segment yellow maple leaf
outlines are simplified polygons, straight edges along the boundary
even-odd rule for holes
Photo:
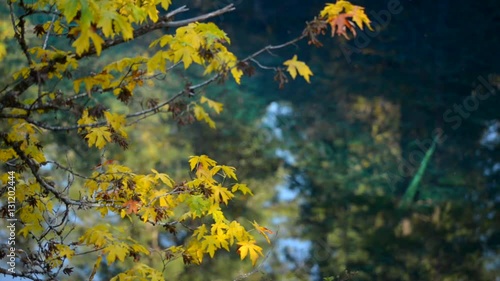
[[[69,246],[62,244],[57,244],[56,247],[58,251],[58,255],[61,257],[66,257],[70,259],[72,258],[75,252]]]
[[[229,200],[234,197],[234,194],[230,192],[227,188],[223,187],[220,185],[212,185],[211,188],[213,194],[212,194],[211,198],[212,198],[216,201],[214,202],[219,202],[221,201],[225,203],[227,206]]]
[[[365,13],[363,8],[359,6],[354,6],[354,8],[352,12],[352,16],[353,20],[360,29],[363,30],[363,25],[366,25],[370,30],[374,30],[373,29],[370,24],[371,22],[367,15]]]
[[[197,236],[195,237],[199,240],[201,240],[207,232],[206,225],[204,224],[200,226],[193,232],[193,236]]]
[[[232,178],[236,180],[237,180],[237,175],[236,177],[235,170],[236,170],[234,167],[222,165],[218,165],[213,168],[209,172],[213,175],[217,174],[220,170],[221,170],[225,173],[220,176]]]
[[[251,190],[250,190],[246,184],[236,183],[238,184],[234,184],[231,191],[234,193],[234,192],[238,190],[244,194],[248,194],[247,193],[253,196],[253,194]]]
[[[191,170],[194,170],[198,165],[199,164],[205,167],[215,166],[217,163],[215,160],[211,159],[206,155],[202,155],[200,156],[190,156],[189,162]]]
[[[232,67],[234,68],[231,68],[231,73],[236,83],[239,84],[241,83],[241,78],[243,75],[243,71],[240,69],[236,67]]]
[[[88,144],[90,148],[94,144],[98,149],[102,149],[106,144],[106,142],[111,142],[111,134],[108,128],[106,127],[97,127],[99,128],[94,128],[90,129],[90,133],[87,134],[86,137],[88,140]]]
[[[295,56],[290,60],[285,61],[283,65],[287,66],[287,71],[289,72],[293,79],[295,79],[297,75],[297,73],[301,76],[309,83],[310,83],[310,78],[313,74],[309,67],[303,62],[297,60],[297,55],[293,55]]]
[[[220,248],[220,242],[216,239],[215,235],[206,235],[208,236],[204,236],[204,239],[201,244],[204,251],[208,253],[209,254],[212,259],[214,255],[216,250],[219,248]]]
[[[96,120],[94,117],[90,117],[86,108],[82,114],[82,117],[78,120],[77,124],[80,125],[87,125],[96,122]],[[75,88],[75,92],[79,92],[78,91],[76,88],[79,88],[80,82],[75,81]],[[78,132],[80,132],[84,129],[79,127]]]
[[[259,256],[263,256],[261,247],[255,244],[255,240],[251,240],[247,241],[239,242],[237,244],[240,246],[238,250],[238,252],[240,255],[241,260],[242,260],[248,255],[249,255],[252,262],[252,265],[256,265],[255,264]]]
[[[150,170],[155,174],[155,175],[154,179],[156,180],[160,179],[163,183],[171,188],[173,188],[174,182],[168,175],[163,173],[159,173],[157,170],[153,169]]]
[[[129,252],[128,247],[125,243],[118,243],[110,245],[103,249],[103,253],[107,254],[107,259],[108,265],[111,264],[118,258],[118,260],[123,261]]]
[[[155,209],[156,208],[151,207],[147,207],[147,208],[140,209],[144,211],[142,215],[142,219],[144,223],[150,219],[154,222],[156,222],[157,213]]]
[[[124,115],[117,114],[115,113],[111,113],[105,110],[104,114],[106,119],[108,123],[113,129],[114,131],[119,132],[122,136],[126,138],[127,134],[123,129],[126,123],[126,119]]]
[[[223,104],[218,102],[212,101],[214,100],[209,99],[204,96],[202,96],[200,100],[201,103],[207,103],[207,105],[211,108],[218,114],[220,114],[221,111],[222,113],[223,108]]]
[[[196,119],[200,121],[202,120],[206,122],[211,128],[216,128],[215,123],[211,118],[208,113],[204,110],[204,108],[196,104],[195,104],[193,108],[193,112]]]
[[[238,222],[233,220],[229,225],[228,230],[227,228],[226,235],[228,236],[230,245],[234,244],[235,237],[237,240],[244,240],[248,239],[246,235],[248,234],[245,230],[243,226]]]

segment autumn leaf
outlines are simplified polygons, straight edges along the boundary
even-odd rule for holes
[[[214,100],[209,99],[204,96],[202,96],[200,100],[201,103],[207,103],[207,105],[211,108],[218,114],[223,110],[223,104],[218,102],[212,101]]]
[[[111,142],[111,133],[107,127],[100,127],[96,128],[91,128],[89,133],[85,136],[88,140],[88,144],[90,148],[94,144],[98,149],[102,149],[106,144],[107,142]]]
[[[155,174],[154,180],[160,179],[163,183],[171,188],[173,188],[174,182],[169,176],[163,173],[159,173],[157,170],[153,169],[150,170]]]
[[[109,113],[111,112],[105,111],[107,112],[104,112],[105,117],[108,123],[113,129],[115,131],[120,133],[123,137],[127,137],[127,133],[124,131],[122,127],[124,127],[126,123],[126,120],[124,115]]]
[[[246,184],[236,183],[238,184],[234,184],[231,190],[233,193],[238,190],[244,194],[249,194],[253,196],[253,194],[251,190],[250,190]]]
[[[103,249],[103,253],[107,254],[107,259],[108,265],[111,264],[118,258],[118,260],[123,261],[128,253],[129,253],[128,246],[124,243],[118,243],[110,245]]]
[[[126,208],[126,213],[129,214],[137,214],[137,213],[139,210],[141,204],[140,204],[141,202],[133,200],[130,200],[126,202],[122,206]]]
[[[72,258],[75,253],[74,250],[70,249],[71,248],[67,245],[61,244],[57,244],[56,247],[58,251],[58,255],[61,257],[63,257]]]
[[[232,221],[229,225],[228,230],[227,228],[226,235],[228,236],[230,245],[234,244],[235,239],[241,241],[241,240],[245,240],[249,239],[245,236],[249,234],[248,233],[240,223],[236,221]]]
[[[301,76],[309,83],[310,83],[310,78],[313,74],[309,67],[303,62],[297,60],[297,55],[293,55],[295,56],[290,60],[284,61],[284,65],[288,67],[287,70],[290,74],[293,79],[295,79],[297,75],[297,73]]]
[[[216,239],[215,235],[206,235],[208,236],[204,236],[204,239],[201,244],[204,250],[205,251],[213,258],[214,255],[216,250],[220,247],[217,246],[220,246],[220,242]]]
[[[189,162],[191,170],[192,171],[196,168],[198,164],[200,164],[205,167],[209,167],[214,166],[218,163],[216,161],[211,159],[206,155],[202,155],[200,156],[190,156]]]
[[[352,11],[352,16],[353,20],[362,31],[365,24],[370,30],[374,30],[373,29],[371,26],[371,22],[367,15],[365,13],[363,8],[359,6],[354,6],[353,13]]]
[[[203,224],[197,228],[193,233],[193,236],[197,238],[199,240],[201,240],[207,232],[206,226],[207,225]]]
[[[241,247],[239,247],[238,252],[240,255],[241,260],[242,260],[248,255],[249,255],[252,262],[252,265],[255,265],[257,260],[259,256],[263,256],[262,252],[262,248],[256,245],[254,240],[249,240],[251,241],[245,241],[236,243]]]
[[[252,224],[257,231],[262,235],[263,235],[268,243],[271,243],[270,238],[269,240],[268,234],[273,234],[273,231],[265,227],[261,226],[254,220],[254,222]]]
[[[210,187],[213,193],[211,197],[215,199],[215,202],[219,202],[221,201],[225,203],[227,205],[229,200],[234,197],[234,193],[233,195],[227,188],[223,187],[220,185],[214,185]]]
[[[236,177],[235,170],[236,170],[234,167],[222,165],[217,165],[210,171],[212,175],[218,174],[217,173],[221,170],[225,173],[221,176],[232,178],[236,180],[237,180],[237,175]]]

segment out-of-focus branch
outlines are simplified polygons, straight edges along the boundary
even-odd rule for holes
[[[233,3],[222,8],[206,14],[200,16],[178,21],[173,21],[172,18],[174,15],[190,10],[185,6],[183,6],[174,10],[166,15],[160,18],[156,23],[143,25],[135,29],[133,33],[135,38],[142,36],[151,32],[162,28],[177,27],[186,25],[193,22],[201,21],[206,20],[210,18],[215,17],[234,10],[235,9]],[[118,39],[106,40],[102,47],[102,51],[111,47],[125,42],[125,38],[116,38]],[[88,50],[75,58],[79,59],[93,55],[97,52],[94,46]]]
[[[134,32],[134,39],[158,29],[172,27],[177,27],[188,24],[193,22],[206,20],[223,14],[235,10],[234,4],[230,4],[222,8],[200,16],[178,21],[173,21],[172,18],[176,15],[185,12],[189,10],[186,6],[182,6],[168,13],[162,17],[155,23],[146,24],[135,29]],[[50,67],[46,67],[38,71],[36,75],[31,75],[25,79],[22,80],[10,90],[6,91],[5,96],[18,96],[23,93],[34,84],[38,82],[38,75],[46,74],[49,71]],[[16,37],[30,65],[33,64],[29,53],[27,44],[24,38],[24,20],[19,23],[20,31],[17,27],[13,10],[12,3],[9,2],[9,6],[11,10],[11,16],[13,27],[15,31]],[[126,42],[124,38],[106,40],[102,46],[102,51],[109,48]],[[89,50],[75,57],[76,59],[80,59],[94,55],[97,53],[95,47],[91,47]],[[48,61],[48,66],[53,65],[55,62]]]

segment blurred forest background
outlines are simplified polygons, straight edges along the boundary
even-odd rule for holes
[[[265,249],[267,258],[247,280],[440,280],[500,280],[500,190],[498,183],[500,172],[500,6],[497,0],[467,1],[434,0],[400,1],[398,14],[387,13],[389,0],[356,0],[353,4],[365,6],[376,32],[348,41],[340,37],[322,39],[323,48],[300,44],[267,56],[259,61],[264,64],[280,63],[296,54],[311,67],[314,74],[309,84],[298,79],[291,81],[280,90],[271,73],[259,69],[252,78],[244,78],[240,87],[232,81],[205,89],[207,96],[225,104],[224,112],[215,118],[217,130],[200,123],[184,125],[182,118],[174,120],[168,115],[157,115],[140,123],[142,131],[130,134],[130,143],[136,143],[123,153],[120,149],[108,151],[107,157],[130,166],[168,171],[179,178],[186,175],[186,160],[189,155],[207,154],[218,161],[237,168],[239,178],[253,189],[255,196],[234,204],[228,212],[231,216],[255,219],[275,232],[272,244]],[[192,0],[173,3],[174,7],[187,4],[193,16],[234,2],[237,10],[213,20],[232,38],[231,50],[241,58],[265,45],[282,43],[300,34],[308,21],[326,4],[319,0],[306,1],[222,0],[210,1]],[[176,261],[167,265],[170,280],[232,280],[241,274],[251,272],[252,268],[232,253],[217,253],[216,259],[207,260],[199,268]],[[73,164],[80,169],[93,169],[101,156],[92,152],[82,140],[61,133],[53,136],[53,146],[46,151],[68,151],[67,155],[88,150],[87,161]],[[183,241],[183,232],[174,236],[165,231],[131,228],[132,232],[155,247],[163,248]],[[116,47],[88,65],[90,72],[95,63],[106,65],[106,57],[147,52],[148,39]],[[162,96],[186,82],[173,76],[160,87],[143,92],[153,98]],[[11,73],[22,58],[14,49],[8,49],[9,56],[2,62],[1,74]],[[411,204],[402,205],[401,200],[413,180],[416,192]],[[120,270],[110,266],[99,280],[107,280]],[[74,273],[86,277],[91,269],[82,264]],[[431,144],[437,134],[440,138],[434,150]],[[422,160],[426,164],[422,174],[417,175]],[[8,27],[3,20],[0,32]],[[116,101],[116,108],[125,106]]]

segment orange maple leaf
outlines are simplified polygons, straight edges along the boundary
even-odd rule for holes
[[[140,206],[141,205],[139,201],[131,200],[129,200],[123,204],[123,207],[125,207],[127,211],[125,212],[128,214],[137,214],[139,210]]]
[[[346,39],[350,39],[347,34],[347,30],[350,30],[352,34],[356,37],[356,31],[353,24],[348,18],[352,18],[354,14],[350,13],[344,13],[329,19],[328,22],[331,26],[332,30],[332,37],[335,36],[335,32],[338,35],[343,35]]]

